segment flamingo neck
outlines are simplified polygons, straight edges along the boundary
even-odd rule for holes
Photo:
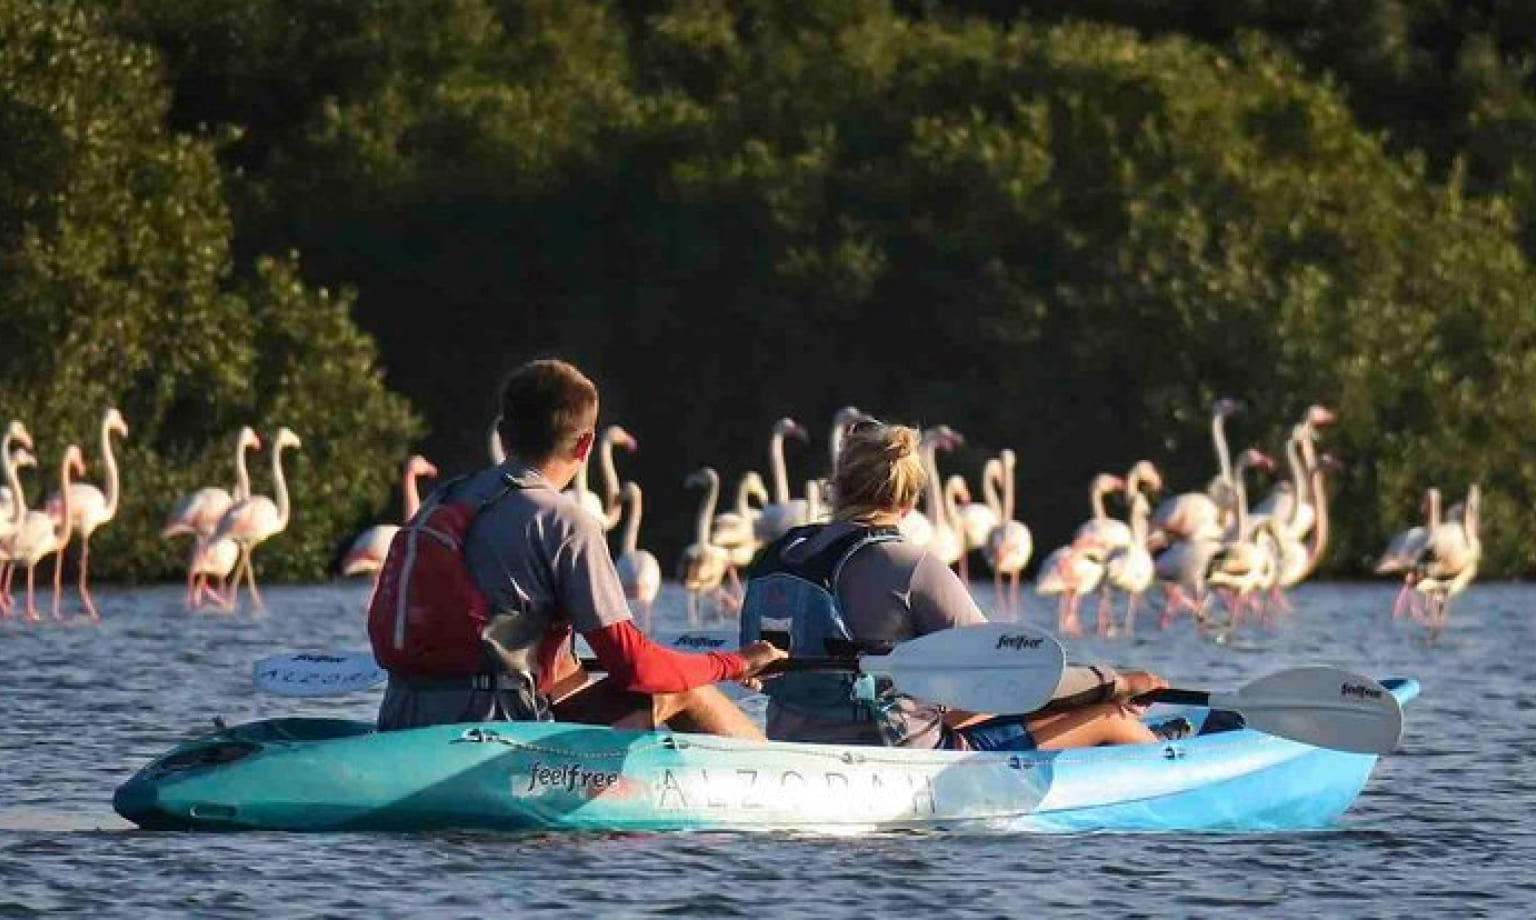
[[[598,454],[604,491],[602,497],[606,515],[611,519],[609,524],[616,524],[622,513],[621,488],[615,466],[613,436],[606,431]]]
[[[770,465],[773,482],[773,491],[775,503],[780,505],[787,504],[790,500],[787,469],[783,449],[783,433],[776,430],[770,440]]]
[[[408,462],[402,481],[403,519],[408,521],[415,516],[421,505],[421,498],[418,486],[417,475],[414,466]]]
[[[719,481],[717,476],[709,476],[707,483],[705,497],[700,507],[696,523],[695,537],[698,544],[703,547],[709,542],[711,534],[711,523],[718,499]]]
[[[236,501],[248,498],[251,494],[251,486],[249,473],[246,460],[246,452],[249,444],[243,439],[237,444],[236,465],[236,487],[234,497]]]
[[[60,467],[60,495],[62,520],[57,535],[58,544],[61,548],[67,544],[72,533],[73,524],[72,520],[71,479],[71,459],[67,454]]]
[[[944,489],[943,500],[944,521],[946,525],[959,519],[959,512],[958,507],[960,490],[964,485],[963,481],[954,479],[947,483]]]
[[[1246,488],[1246,467],[1235,471],[1234,480],[1234,491],[1236,531],[1239,539],[1243,539],[1247,530],[1248,520],[1248,506]]]
[[[1144,547],[1147,541],[1150,512],[1150,506],[1147,500],[1141,493],[1137,492],[1132,499],[1130,515],[1130,527],[1133,544],[1138,547]]]
[[[4,476],[11,491],[14,503],[12,521],[13,525],[18,526],[27,513],[26,501],[21,485],[18,471],[11,460],[11,438],[7,437],[0,441],[0,462],[3,466]]]
[[[104,422],[100,432],[100,446],[107,477],[105,514],[108,519],[114,517],[118,509],[120,489],[119,469],[116,460],[111,439],[112,429]]]
[[[1235,487],[1233,467],[1231,463],[1229,449],[1224,430],[1225,415],[1218,413],[1213,417],[1212,428],[1212,434],[1218,461],[1219,475],[1230,486]]]
[[[943,511],[941,493],[944,487],[938,475],[937,462],[937,439],[931,439],[922,445],[922,457],[929,484],[925,498],[925,511],[930,520],[936,525],[942,520]]]
[[[278,530],[287,528],[290,517],[290,498],[281,460],[283,445],[274,445],[272,460],[272,474],[274,483],[275,501],[278,511]]]
[[[1002,462],[994,458],[986,463],[982,477],[982,487],[984,502],[1001,520],[1005,517],[1003,500],[1001,496],[999,486],[1001,479]]]
[[[814,522],[821,516],[821,481],[816,479],[806,481],[807,520]]]
[[[621,492],[621,501],[627,499],[629,506],[629,515],[625,523],[622,542],[622,555],[631,555],[637,552],[638,544],[638,535],[643,509],[642,493],[638,486],[632,483]]]
[[[1469,543],[1475,546],[1479,544],[1480,512],[1480,490],[1479,486],[1473,486],[1468,493],[1463,514],[1463,530]]]
[[[1298,437],[1294,434],[1288,441],[1286,447],[1287,464],[1290,470],[1293,488],[1291,505],[1288,517],[1283,523],[1288,527],[1293,526],[1299,516],[1304,494],[1309,486],[1300,455],[1300,447]]]
[[[1002,520],[1008,521],[1013,519],[1016,507],[1014,475],[1014,465],[1006,462],[1002,466],[1003,507]]]
[[[1106,519],[1108,516],[1104,503],[1104,488],[1096,481],[1090,491],[1090,500],[1094,518],[1101,520]]]
[[[1326,492],[1323,466],[1308,455],[1310,495],[1315,515],[1315,521],[1308,549],[1305,573],[1309,574],[1319,563],[1326,548],[1329,537],[1328,501]],[[1307,451],[1304,443],[1303,452]]]

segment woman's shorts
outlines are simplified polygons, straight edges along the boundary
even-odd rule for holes
[[[981,723],[963,728],[953,733],[961,738],[947,737],[945,746],[966,748],[983,751],[1028,751],[1036,749],[1037,743],[1019,716],[999,716]]]

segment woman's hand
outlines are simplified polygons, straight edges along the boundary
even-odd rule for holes
[[[1126,671],[1118,674],[1115,687],[1115,700],[1128,702],[1137,696],[1155,690],[1167,688],[1169,684],[1164,678],[1151,672],[1141,671]]]
[[[759,640],[740,648],[739,653],[746,661],[747,667],[737,682],[746,689],[755,692],[762,690],[762,683],[759,676],[774,662],[788,657],[785,651],[764,640]]]

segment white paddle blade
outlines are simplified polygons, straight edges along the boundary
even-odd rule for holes
[[[864,656],[859,663],[862,672],[888,676],[900,692],[922,699],[973,712],[1006,714],[1031,712],[1048,703],[1059,683],[1066,662],[1063,648],[1053,637],[1015,625],[989,623],[943,630],[902,643],[888,656]]]
[[[388,675],[368,652],[339,652],[335,653],[287,653],[267,656],[254,664],[253,677],[258,690],[284,697],[322,697],[369,689],[387,680]]]
[[[1260,678],[1231,693],[1211,693],[1211,707],[1240,712],[1251,729],[1324,748],[1367,754],[1387,754],[1396,748],[1402,734],[1403,718],[1402,706],[1389,689],[1372,678],[1332,667],[1312,666],[1286,670]]]

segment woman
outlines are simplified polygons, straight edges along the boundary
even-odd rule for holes
[[[862,419],[847,429],[833,477],[833,513],[830,523],[798,526],[766,548],[751,571],[742,612],[743,641],[787,636],[790,655],[821,656],[842,648],[873,649],[940,630],[987,621],[958,576],[937,557],[903,539],[897,524],[914,508],[928,482],[919,452],[920,434],[915,428]],[[962,712],[900,695],[887,688],[873,700],[856,700],[852,676],[795,672],[762,683],[768,696],[767,733],[770,739],[830,743],[866,743],[966,750],[1049,750],[1100,745],[1156,742],[1162,739],[1139,720],[1140,709],[1129,702],[1137,694],[1168,686],[1160,676],[1140,671],[1119,673],[1103,665],[1068,667],[1051,705],[1038,714],[1014,715]]]

